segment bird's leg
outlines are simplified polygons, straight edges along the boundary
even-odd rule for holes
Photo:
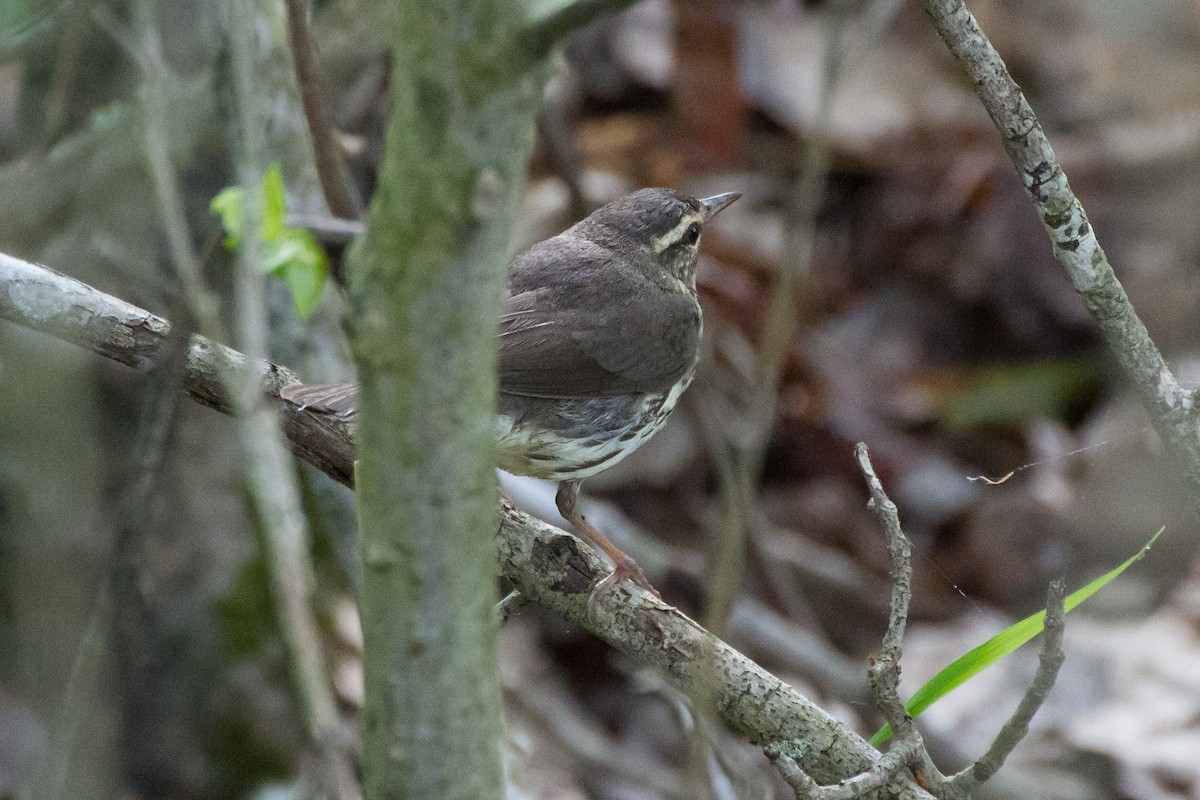
[[[556,495],[556,504],[560,513],[573,528],[574,532],[594,547],[606,554],[614,563],[614,570],[598,582],[592,592],[593,598],[605,589],[625,579],[629,579],[637,585],[653,593],[656,597],[660,596],[636,562],[622,551],[602,533],[588,522],[578,508],[578,499],[580,488],[580,480],[567,480],[559,483]]]

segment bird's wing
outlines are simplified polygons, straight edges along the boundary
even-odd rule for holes
[[[597,300],[596,292],[557,292],[547,288],[506,296],[501,321],[499,348],[499,390],[509,394],[555,398],[609,396],[666,391],[694,365],[699,333],[698,305],[688,296],[654,289],[619,297],[605,306],[574,301]]]
[[[606,309],[566,304],[550,290],[544,289],[506,296],[500,322],[499,345],[499,390],[507,394],[553,398],[588,398],[667,391],[694,363],[699,331],[695,302],[684,296],[665,293],[627,297]],[[349,419],[356,413],[359,395],[356,383],[289,386],[280,395],[304,409]]]
[[[700,309],[694,297],[653,284],[614,258],[611,252],[587,240],[559,236],[536,245],[513,260],[499,328],[499,390],[506,394],[552,398],[589,398],[668,391],[695,363],[699,343]],[[353,383],[289,387],[282,396],[302,406],[345,417],[353,413],[359,396]]]

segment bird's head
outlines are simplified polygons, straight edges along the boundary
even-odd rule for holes
[[[699,199],[668,188],[645,188],[624,196],[598,209],[577,225],[577,232],[595,240],[602,240],[605,245],[631,258],[648,255],[664,268],[674,278],[694,288],[696,260],[704,226],[720,211],[741,197],[741,193],[732,192]]]

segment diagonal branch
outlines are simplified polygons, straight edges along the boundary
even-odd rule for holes
[[[757,744],[802,738],[810,744],[799,764],[809,775],[828,784],[868,770],[882,757],[860,737],[798,692],[674,608],[644,592],[621,585],[597,597],[592,615],[588,610],[591,588],[608,569],[594,553],[569,534],[532,518],[506,503],[501,505],[498,543],[501,572],[530,600],[557,611],[639,662],[660,669],[678,688],[693,695],[713,698],[716,710],[731,728]],[[37,330],[145,372],[154,369],[171,327],[166,320],[51,270],[0,254],[0,318]],[[281,403],[286,435],[294,452],[345,485],[353,483],[353,445],[345,429],[336,422]],[[242,354],[198,336],[193,338],[188,352],[184,388],[196,401],[229,414],[234,406],[221,381],[223,370],[245,364]],[[277,401],[280,388],[298,382],[291,370],[260,361],[264,395]],[[929,797],[907,777],[899,776],[888,792],[903,799]]]
[[[156,369],[172,326],[166,320],[60,273],[0,253],[0,317],[81,347],[144,373]],[[353,444],[335,422],[315,415],[295,413],[284,408],[284,430],[293,452],[345,485],[352,485]],[[234,414],[235,404],[223,377],[242,368],[246,358],[240,353],[203,337],[191,337],[182,387],[196,402],[225,414]],[[258,369],[265,393],[277,397],[281,388],[300,382],[292,370],[262,361]]]
[[[977,94],[1003,138],[1003,143],[1050,238],[1056,258],[1064,266],[1090,314],[1094,318],[1172,455],[1180,462],[1191,485],[1193,501],[1200,510],[1200,439],[1194,393],[1180,387],[1135,311],[1097,239],[1081,203],[1073,193],[1040,122],[1002,60],[962,0],[921,0],[922,8],[931,19],[936,30],[976,86]]]

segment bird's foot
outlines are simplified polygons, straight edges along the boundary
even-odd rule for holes
[[[613,570],[598,581],[591,590],[586,608],[590,617],[595,617],[598,599],[607,591],[614,587],[622,581],[627,580],[650,593],[657,599],[661,599],[661,595],[635,561],[622,553],[620,558],[615,559]]]

